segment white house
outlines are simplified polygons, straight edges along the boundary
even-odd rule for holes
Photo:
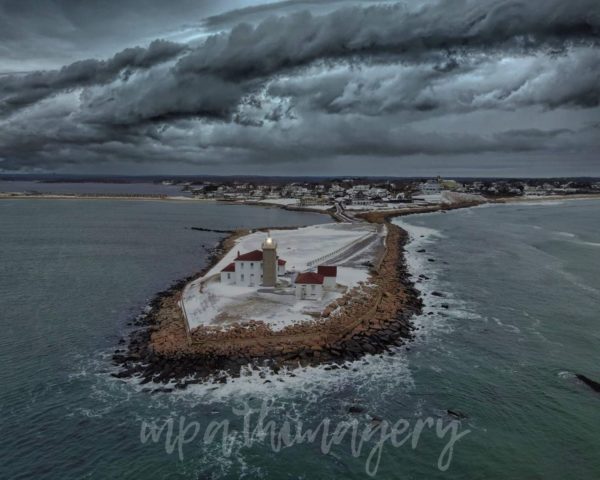
[[[438,181],[434,180],[430,180],[425,183],[420,184],[420,191],[422,195],[435,195],[441,193],[441,187]]]
[[[363,206],[374,205],[374,200],[366,198],[356,198],[352,199],[351,204],[357,206]]]
[[[386,189],[382,188],[371,188],[368,193],[369,198],[377,198],[375,197],[383,198],[388,197],[389,193],[390,192]]]

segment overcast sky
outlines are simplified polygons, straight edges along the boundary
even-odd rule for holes
[[[344,0],[261,2],[254,0],[0,0],[0,171],[133,174],[217,174],[521,176],[600,176],[600,0],[413,0],[407,2]]]

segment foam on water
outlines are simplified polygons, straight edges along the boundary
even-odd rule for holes
[[[574,234],[569,232],[563,232],[559,231],[557,232],[553,232],[556,233],[558,235],[565,237],[571,238],[575,238],[578,237]]]
[[[276,373],[266,367],[245,368],[239,377],[228,376],[225,384],[204,383],[190,386],[185,390],[176,392],[174,396],[193,402],[212,403],[221,403],[233,399],[256,397],[281,401],[301,398],[309,403],[316,402],[324,395],[341,391],[346,388],[352,387],[354,394],[368,401],[369,397],[368,392],[376,385],[379,391],[380,397],[412,389],[414,385],[410,372],[404,349],[400,346],[393,354],[369,355],[352,362],[347,362],[340,368],[331,370],[329,366],[298,367],[293,369],[283,369]],[[389,376],[390,371],[394,372],[393,378]]]
[[[409,236],[409,241],[405,248],[405,256],[410,275],[421,295],[424,303],[423,314],[416,316],[413,320],[416,329],[415,341],[425,341],[434,333],[448,333],[452,330],[452,326],[448,319],[449,314],[455,318],[474,319],[479,317],[469,309],[467,303],[454,297],[452,293],[445,291],[443,299],[432,295],[434,291],[445,289],[439,278],[439,266],[437,262],[430,262],[431,254],[420,252],[423,248],[436,242],[443,238],[442,233],[437,230],[411,224],[401,219],[395,219],[394,223],[408,232]],[[418,278],[421,275],[425,275],[427,279]],[[440,305],[447,305],[447,310]]]
[[[527,201],[510,203],[506,205],[513,206],[556,206],[563,205],[566,200],[530,200],[532,201]],[[570,199],[569,201],[578,200],[576,199]]]
[[[600,243],[595,242],[581,241],[583,242],[578,242],[583,245],[596,247],[600,247]]]

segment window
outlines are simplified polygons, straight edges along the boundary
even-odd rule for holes
[[[254,265],[254,264],[252,261],[250,264],[250,268],[253,269]]]
[[[316,285],[311,285],[311,290],[314,292],[316,289]]]
[[[244,262],[241,262],[241,267],[243,270],[244,266]]]
[[[241,280],[243,283],[244,279],[244,274],[241,274]]]
[[[231,274],[229,273],[227,273],[227,279],[229,280],[231,278]]]

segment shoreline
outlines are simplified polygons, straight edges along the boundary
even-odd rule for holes
[[[206,203],[216,202],[216,200],[208,199],[196,199],[191,197],[160,195],[145,194],[135,195],[123,195],[117,194],[115,195],[105,194],[41,194],[37,195],[17,194],[0,192],[0,200],[8,200],[12,199],[17,200],[103,200],[108,200],[147,201],[191,202]]]
[[[157,201],[193,202],[204,203],[218,203],[226,205],[243,205],[280,208],[285,210],[327,214],[337,219],[334,204],[328,209],[321,209],[305,207],[298,205],[288,205],[251,200],[245,201],[234,201],[210,198],[200,198],[171,195],[155,194],[111,194],[93,193],[89,194],[75,193],[54,194],[50,193],[28,194],[21,192],[0,192],[0,200],[11,199],[20,200],[24,199],[41,200],[134,200]],[[553,195],[541,196],[522,196],[508,197],[486,198],[487,203],[517,203],[521,202],[577,200],[594,199],[600,199],[600,193],[589,193],[587,194]],[[436,208],[436,204],[431,206],[396,209],[388,209],[352,212],[356,217],[370,213],[378,213],[393,212],[399,210],[416,210],[422,208]]]
[[[310,213],[316,213],[330,216],[336,222],[343,221],[337,216],[333,206],[329,209],[312,209],[308,207],[293,206],[267,203],[256,201],[249,201],[237,202],[224,200],[176,196],[144,194],[137,195],[83,194],[41,194],[33,195],[14,192],[0,192],[0,201],[13,199],[19,200],[103,200],[144,201],[194,203],[208,203],[226,205],[249,206],[257,206],[265,208],[276,208],[291,211],[296,211]]]

